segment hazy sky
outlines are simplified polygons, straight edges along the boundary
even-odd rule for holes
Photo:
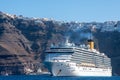
[[[69,21],[89,22],[95,21],[100,22],[109,21],[114,20],[112,21],[120,20],[120,0],[0,0],[0,11],[5,12],[12,14],[21,15],[28,17],[32,17],[47,18],[52,18],[56,20]]]

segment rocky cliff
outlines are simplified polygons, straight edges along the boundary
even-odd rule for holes
[[[20,16],[12,15],[0,12],[0,70],[1,74],[8,72],[12,74],[25,74],[24,68],[32,68],[34,71],[36,68],[36,64],[42,63],[42,60],[43,62],[45,56],[44,51],[53,43],[57,45],[61,44],[59,43],[64,43],[66,39],[66,37],[69,38],[69,42],[72,42],[76,44],[77,45],[81,44],[86,43],[87,39],[91,37],[93,38],[95,42],[95,46],[100,52],[104,52],[106,55],[110,57],[112,61],[113,73],[114,74],[120,75],[120,70],[119,65],[120,67],[120,62],[118,62],[120,58],[120,21],[114,22],[115,21],[110,21],[102,23],[94,22],[89,23],[71,22],[65,22],[52,20],[44,18],[35,18],[23,17],[21,14]],[[90,33],[92,30],[92,35],[90,35]]]

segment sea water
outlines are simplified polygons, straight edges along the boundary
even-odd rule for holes
[[[48,76],[34,75],[19,75],[15,76],[0,76],[0,80],[120,80],[120,77],[119,76],[107,77],[60,77]]]

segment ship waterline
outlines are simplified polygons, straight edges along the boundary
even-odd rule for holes
[[[109,68],[104,69],[102,68],[98,68],[90,67],[86,66],[88,67],[82,66],[76,66],[76,63],[66,62],[68,63],[64,62],[53,62],[51,66],[53,67],[51,68],[53,76],[111,76],[112,74],[111,73],[111,69]]]

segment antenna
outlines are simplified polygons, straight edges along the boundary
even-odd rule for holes
[[[91,24],[90,33],[90,40],[92,40],[92,33],[93,29],[94,29],[92,25]]]
[[[117,26],[118,22],[116,22],[114,26],[114,30],[116,30],[116,29],[118,25]]]
[[[90,40],[92,40],[92,30],[90,30]]]

